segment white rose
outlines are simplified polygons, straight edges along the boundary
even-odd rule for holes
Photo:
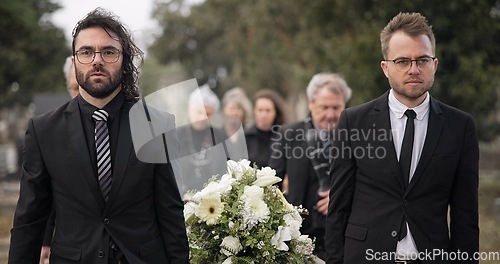
[[[251,185],[253,186],[245,186],[244,188],[244,192],[241,198],[243,201],[250,200],[257,200],[255,199],[262,200],[264,197],[264,190],[260,187],[256,185]]]
[[[263,167],[262,169],[258,170],[257,171],[257,178],[263,177],[266,176],[271,177],[276,176],[276,171],[270,167]]]
[[[218,191],[222,194],[226,194],[227,193],[232,189],[232,184],[237,180],[233,178],[232,177],[232,176],[228,174],[223,174],[219,183],[219,187]]]

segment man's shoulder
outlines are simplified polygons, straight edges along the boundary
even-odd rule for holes
[[[32,118],[34,123],[39,123],[52,122],[55,120],[60,120],[61,118],[64,114],[71,107],[74,102],[72,103],[72,99],[57,108],[41,114],[36,116]]]
[[[304,129],[306,124],[307,120],[303,120],[299,121],[292,123],[281,126],[280,131],[296,130],[303,129]]]

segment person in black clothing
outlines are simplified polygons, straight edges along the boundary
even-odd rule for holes
[[[63,71],[65,75],[68,94],[72,98],[76,97],[79,93],[79,85],[76,79],[76,75],[74,66],[72,60],[72,56],[68,56],[63,67]],[[42,246],[40,257],[40,264],[49,263],[50,254],[50,250],[55,223],[55,212],[52,212],[48,220],[45,234]]]
[[[345,80],[339,74],[331,73],[318,73],[313,76],[306,89],[310,113],[308,117],[303,120],[283,126],[279,130],[271,145],[272,152],[268,166],[276,170],[276,175],[284,179],[282,184],[286,199],[292,204],[297,206],[301,205],[309,212],[304,217],[300,233],[316,238],[314,254],[324,260],[327,254],[324,247],[325,237],[325,225],[329,199],[329,176],[327,170],[331,161],[328,154],[329,147],[333,138],[333,134],[340,116],[351,96],[352,92]]]
[[[260,168],[267,166],[271,153],[271,140],[274,135],[276,135],[277,130],[282,124],[286,123],[285,108],[284,100],[275,92],[271,90],[265,89],[256,93],[254,97],[254,108],[253,112],[254,116],[255,124],[245,131],[245,135],[248,152],[248,157],[251,162],[256,164]]]
[[[189,121],[187,125],[182,126],[177,129],[178,137],[181,145],[179,162],[182,173],[182,177],[176,176],[177,184],[182,197],[190,191],[201,190],[206,182],[214,175],[223,175],[226,171],[226,162],[227,158],[225,144],[227,137],[222,130],[212,125],[213,118],[219,110],[220,106],[220,101],[216,95],[208,85],[204,85],[198,89],[192,92],[189,97],[187,113]]]

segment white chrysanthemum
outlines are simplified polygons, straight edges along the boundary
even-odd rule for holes
[[[216,193],[212,193],[208,195],[201,198],[198,206],[195,212],[196,216],[207,223],[207,225],[211,225],[215,224],[220,217],[222,213],[224,208],[224,204],[220,198],[220,194]]]
[[[288,245],[284,241],[289,241],[293,238],[291,238],[290,229],[289,227],[280,226],[279,225],[278,230],[275,234],[271,239],[271,245],[275,246],[278,249],[282,251],[288,251],[289,249]]]
[[[262,200],[264,197],[264,189],[256,185],[251,185],[253,186],[246,186],[244,187],[244,191],[241,197],[241,200],[245,202],[249,200]]]
[[[292,214],[285,214],[283,217],[287,226],[290,227],[290,231],[292,238],[296,239],[301,236],[300,228],[302,224],[302,220],[300,217],[299,219],[295,218]]]
[[[192,202],[187,202],[184,207],[184,217],[186,220],[192,215],[195,213],[198,206],[196,203]]]
[[[235,255],[242,250],[242,246],[238,238],[232,236],[229,236],[225,237],[220,245],[221,249],[220,252],[227,256],[230,256]]]
[[[223,264],[232,264],[232,257],[229,257],[225,259],[222,263]]]
[[[264,221],[268,219],[270,212],[267,205],[263,200],[257,199],[253,200],[249,199],[245,202],[242,212],[241,212],[245,226],[250,229],[257,225],[259,223]]]

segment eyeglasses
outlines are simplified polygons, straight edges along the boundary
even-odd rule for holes
[[[437,58],[433,57],[421,57],[423,58],[415,59],[401,58],[393,60],[383,60],[385,61],[389,61],[394,63],[396,70],[400,71],[401,72],[405,72],[409,70],[412,66],[412,64],[415,60],[417,67],[421,70],[426,70],[430,68],[432,64],[432,62]]]
[[[75,55],[78,61],[83,64],[89,64],[93,62],[97,53],[99,53],[101,57],[104,62],[109,63],[113,63],[117,62],[122,52],[121,50],[114,48],[104,48],[106,49],[102,49],[100,52],[96,51],[93,51],[89,49],[81,49],[75,52]]]

